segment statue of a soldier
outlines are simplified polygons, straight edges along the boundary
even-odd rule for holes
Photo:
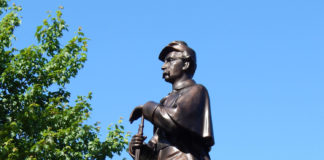
[[[135,150],[140,148],[140,154],[139,159],[144,160],[210,160],[209,153],[211,147],[214,143],[209,96],[205,87],[196,83],[192,78],[196,69],[196,56],[194,50],[188,47],[186,43],[182,41],[173,41],[164,48],[159,55],[159,59],[164,62],[162,67],[163,73],[163,78],[168,82],[172,84],[172,92],[161,100],[159,103],[150,101],[134,109],[130,117],[131,123],[143,115],[145,119],[151,122],[154,126],[154,135],[148,143],[143,143],[146,138],[141,135],[134,135],[129,145],[129,153],[134,159]]]

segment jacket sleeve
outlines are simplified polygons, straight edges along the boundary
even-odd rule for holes
[[[143,114],[145,118],[158,127],[163,129],[168,132],[175,132],[178,128],[176,123],[175,123],[167,112],[166,109],[162,104],[150,101],[143,105]]]
[[[145,118],[150,121],[154,124],[168,132],[174,132],[181,128],[191,132],[199,136],[204,139],[206,145],[210,146],[214,144],[212,124],[211,118],[210,105],[208,93],[205,87],[201,85],[195,85],[181,93],[181,94],[175,103],[171,106],[162,106],[162,104],[151,102],[146,103],[143,107],[143,113]]]

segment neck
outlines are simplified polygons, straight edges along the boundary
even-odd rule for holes
[[[180,78],[176,79],[172,84],[172,89],[175,90],[176,88],[176,86],[183,85],[181,84],[186,83],[184,82],[191,79],[187,74],[183,74]]]

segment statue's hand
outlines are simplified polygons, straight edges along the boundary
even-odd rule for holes
[[[141,117],[143,112],[142,113],[143,109],[143,106],[141,105],[136,107],[135,107],[131,114],[129,119],[130,123],[134,123],[132,122],[134,121]]]
[[[137,134],[133,136],[130,143],[130,146],[129,146],[132,152],[136,151],[135,150],[140,148],[144,143],[144,140],[148,137],[140,135]]]

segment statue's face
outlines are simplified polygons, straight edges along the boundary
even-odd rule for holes
[[[166,57],[165,58],[164,63],[162,67],[163,73],[163,77],[165,80],[166,81],[172,83],[176,81],[177,79],[181,78],[184,73],[183,66],[184,68],[184,63],[182,59],[181,60],[182,54],[183,53],[174,51],[169,53],[168,53]]]

